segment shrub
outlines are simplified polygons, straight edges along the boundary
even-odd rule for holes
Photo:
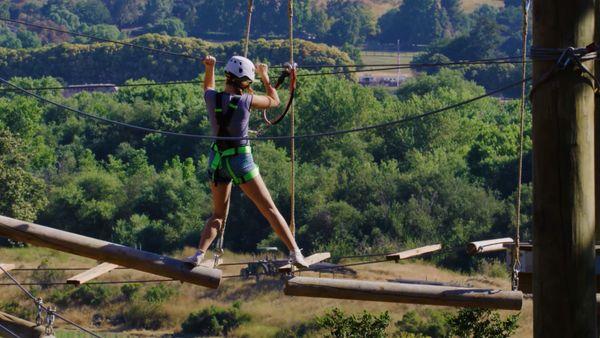
[[[121,292],[127,301],[128,300],[133,300],[140,289],[142,284],[136,283],[133,284],[126,284],[121,287]]]
[[[411,334],[415,337],[446,337],[448,332],[446,320],[446,312],[438,310],[429,310],[429,309],[420,314],[415,311],[410,311],[404,314],[401,320],[395,323],[397,329],[396,336],[403,337],[410,337]]]
[[[507,268],[505,264],[498,260],[489,261],[483,260],[478,264],[477,271],[483,275],[493,278],[504,278],[502,279],[508,278],[508,272]]]
[[[121,319],[127,327],[138,329],[155,330],[168,326],[171,322],[171,317],[159,304],[151,304],[143,302],[134,302],[131,306],[124,309],[121,315]]]
[[[108,303],[112,296],[112,290],[105,286],[101,285],[85,285],[76,289],[71,293],[70,297],[71,301],[75,302],[82,305],[86,305],[95,306],[102,305]]]
[[[64,281],[65,277],[64,272],[55,270],[37,270],[32,273],[32,278],[33,282],[37,283],[46,284]],[[44,258],[40,264],[38,265],[38,269],[48,268],[48,259]],[[44,289],[50,287],[46,285],[40,286]]]
[[[148,289],[144,295],[144,299],[150,303],[161,304],[168,300],[177,293],[177,289],[161,284],[159,284]]]
[[[339,337],[350,338],[354,337],[359,338],[366,337],[381,338],[386,337],[386,329],[390,323],[391,318],[388,312],[384,312],[377,316],[364,311],[362,315],[347,315],[339,309],[335,308],[331,312],[326,314],[324,317],[317,319],[317,321],[321,327],[328,329],[331,333],[331,337]]]
[[[20,318],[28,320],[34,320],[35,318],[34,311],[34,307],[29,303],[25,306],[23,306],[14,300],[6,303],[0,303],[0,310],[7,313]]]
[[[192,334],[213,336],[216,335],[228,335],[229,332],[242,324],[250,321],[250,316],[240,311],[239,303],[235,303],[233,307],[227,309],[211,306],[200,311],[190,314],[182,326],[183,333]]]
[[[450,336],[467,337],[490,338],[506,338],[512,336],[518,327],[519,314],[508,316],[505,320],[501,319],[499,314],[488,309],[461,309],[457,314],[449,317],[448,320]]]

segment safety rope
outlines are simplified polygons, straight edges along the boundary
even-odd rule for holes
[[[83,118],[87,118],[102,123],[110,124],[143,132],[160,134],[165,136],[180,137],[202,140],[211,140],[238,141],[245,140],[256,141],[279,140],[295,140],[337,136],[347,134],[388,128],[442,113],[446,111],[458,108],[495,95],[522,84],[523,80],[518,81],[461,102],[420,114],[404,118],[383,123],[348,129],[328,131],[317,133],[298,135],[281,136],[241,137],[223,137],[175,132],[155,129],[118,121],[103,117],[94,115],[72,107],[62,104],[16,85],[5,79],[0,77],[0,82],[42,102],[53,105],[67,111],[73,112]],[[525,82],[530,81],[528,77]]]
[[[5,326],[1,324],[0,325],[0,330],[1,330],[5,332],[11,336],[11,337],[20,338],[20,336],[15,333]]]
[[[44,321],[42,321],[40,312],[38,314],[38,318],[35,323],[39,325],[46,324],[46,333],[49,334],[48,332],[53,332],[53,325],[55,317],[60,319],[86,333],[94,337],[100,338],[102,337],[89,330],[81,326],[66,318],[57,312],[55,308],[51,307],[44,306],[43,302],[40,298],[36,298],[33,294],[26,289],[4,268],[0,264],[0,269],[13,283],[16,286],[28,297],[34,302],[38,310],[45,312],[46,316]]]
[[[248,57],[249,44],[251,28],[252,16],[254,8],[254,0],[248,0],[248,6],[247,21],[245,34],[244,53],[244,57]]]
[[[522,194],[522,181],[523,171],[524,149],[524,132],[527,91],[527,83],[523,82],[522,87],[520,107],[520,126],[518,152],[519,156],[518,171],[518,176],[515,221],[515,232],[514,245],[512,253],[512,278],[511,283],[513,292],[517,290],[519,286],[519,273],[521,268],[520,255],[520,236],[521,216]],[[526,79],[527,75],[527,46],[528,32],[529,10],[530,2],[527,0],[522,0],[523,23],[522,26],[522,79]]]
[[[292,235],[295,236],[295,137],[295,108],[293,100],[295,89],[290,88],[290,100],[291,104],[290,111],[290,185],[290,223],[289,225]],[[288,3],[289,31],[290,57],[290,63],[294,68],[294,30],[293,26],[294,20],[294,8],[293,4],[294,0],[289,0]],[[293,73],[295,73],[295,69],[292,69]],[[291,75],[295,78],[295,74]]]

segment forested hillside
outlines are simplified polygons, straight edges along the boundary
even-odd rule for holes
[[[0,65],[4,70],[4,76],[24,76],[33,77],[54,76],[70,84],[89,83],[121,83],[131,79],[145,78],[160,81],[188,80],[196,78],[204,68],[197,59],[151,53],[136,48],[108,43],[85,44],[64,44],[33,49],[0,49]],[[211,54],[224,62],[228,56],[241,53],[243,44],[234,42],[224,43],[214,43],[192,38],[179,38],[160,35],[145,35],[127,42],[197,57],[201,59],[204,55]],[[334,47],[301,40],[296,42],[297,61],[303,64],[328,65],[354,63],[347,54]],[[280,65],[289,60],[289,44],[283,40],[268,40],[260,39],[251,43],[249,52],[255,60],[264,60],[272,64]]]
[[[440,241],[453,247],[471,239],[510,234],[512,227],[513,194],[516,182],[517,103],[486,99],[475,104],[394,128],[331,138],[309,138],[298,142],[298,239],[308,252],[326,249],[335,255],[370,252]],[[143,133],[80,119],[64,111],[17,94],[4,92],[0,101],[0,127],[2,131],[0,162],[7,170],[0,177],[0,187],[15,187],[0,209],[0,214],[38,220],[45,224],[154,251],[164,252],[194,244],[211,206],[205,171],[208,143]],[[434,76],[426,76],[410,82],[395,96],[376,90],[363,88],[346,80],[331,77],[305,78],[301,80],[297,103],[297,134],[348,128],[399,119],[467,99],[482,93],[483,88],[463,79],[460,72],[443,71]],[[147,127],[198,134],[209,134],[200,87],[193,84],[167,87],[122,88],[117,94],[80,94],[66,100],[57,92],[45,93],[48,97],[91,113]],[[235,193],[226,246],[233,250],[250,251],[259,243],[277,244],[266,222],[246,197]],[[288,213],[289,158],[285,142],[255,142],[255,155],[274,197],[284,214]],[[25,86],[56,85],[56,80],[13,80]],[[465,266],[468,261],[445,257],[445,262]],[[283,125],[269,130],[275,134],[287,134],[287,127]],[[259,118],[255,116],[252,126],[259,126]]]

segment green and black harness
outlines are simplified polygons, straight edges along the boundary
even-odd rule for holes
[[[242,176],[237,176],[233,170],[230,163],[230,158],[240,154],[251,154],[251,147],[242,140],[219,140],[210,145],[214,153],[214,157],[210,164],[212,172],[212,179],[216,184],[216,175],[220,169],[225,168],[231,177],[234,184],[239,185],[250,181],[260,174],[257,166],[252,170]],[[232,96],[225,112],[223,109],[223,92],[218,92],[216,98],[215,114],[219,128],[217,137],[231,137],[228,128],[236,111],[242,96],[236,95]]]

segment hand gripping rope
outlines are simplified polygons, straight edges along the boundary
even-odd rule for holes
[[[292,106],[295,96],[297,85],[297,63],[292,64],[288,62],[285,63],[282,71],[274,87],[275,89],[279,89],[283,84],[288,76],[290,79],[290,95],[287,103],[283,113],[274,119],[270,120],[267,115],[267,109],[263,110],[263,119],[266,125],[258,131],[256,135],[260,135],[263,133],[269,128],[281,122],[290,110]]]

